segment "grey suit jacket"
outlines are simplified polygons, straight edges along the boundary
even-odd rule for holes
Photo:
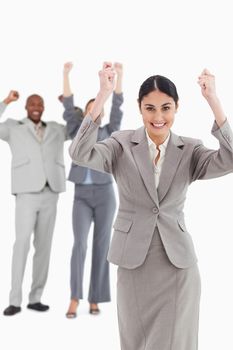
[[[97,137],[98,141],[103,140],[111,135],[111,133],[120,129],[121,122],[123,114],[122,110],[120,108],[123,102],[123,93],[119,94],[113,93],[112,101],[112,105],[110,115],[109,123],[99,128]],[[71,138],[74,138],[83,120],[83,113],[81,109],[74,106],[73,100],[73,96],[69,96],[71,97],[64,98],[63,103],[65,109],[63,117],[67,123],[67,129],[69,134]],[[77,184],[81,184],[85,180],[87,172],[87,168],[78,165],[74,163],[72,163],[68,178],[71,181]],[[104,184],[111,183],[113,180],[111,175],[97,171],[91,169],[91,176],[93,183],[98,184]]]
[[[48,122],[44,123],[46,126],[42,143],[38,141],[33,125],[27,117],[21,120],[8,119],[4,122],[0,124],[0,138],[9,144],[12,154],[12,194],[22,193],[37,192],[41,190],[47,181],[54,192],[60,192],[65,191],[65,169],[63,155],[63,149],[64,141],[68,138],[65,126],[54,122]],[[0,117],[6,107],[5,103],[0,103]]]
[[[101,142],[96,143],[98,131],[98,120],[94,123],[90,117],[86,117],[77,135],[70,146],[70,154],[74,162],[80,165],[86,165],[99,171],[113,173],[118,186],[120,203],[118,213],[114,225],[114,232],[108,257],[109,261],[123,267],[131,269],[141,265],[145,259],[156,226],[158,227],[165,249],[170,260],[174,265],[180,268],[188,268],[197,261],[192,240],[185,226],[183,210],[187,189],[194,180],[215,178],[233,172],[233,135],[227,120],[220,129],[215,122],[211,133],[219,140],[220,146],[218,150],[207,149],[200,140],[178,136],[172,133],[167,147],[158,189],[156,191],[153,171],[144,127],[134,130],[121,131],[113,133],[111,137]]]

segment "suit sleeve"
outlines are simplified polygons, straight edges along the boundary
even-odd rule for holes
[[[233,134],[230,126],[227,119],[224,124],[219,128],[215,121],[212,130],[212,135],[218,139],[219,143],[219,150],[213,150],[206,148],[200,140],[195,147],[193,152],[191,166],[191,181],[206,179],[216,178],[227,174],[233,172]]]
[[[110,118],[109,123],[104,127],[106,127],[108,131],[108,135],[110,136],[112,132],[120,130],[121,123],[123,115],[121,108],[120,108],[123,103],[123,93],[117,94],[114,92],[113,91],[112,104],[110,115]]]
[[[117,159],[117,155],[120,150],[120,146],[118,142],[112,137],[107,138],[103,141],[97,142],[98,134],[98,129],[101,121],[99,117],[95,122],[94,122],[90,116],[86,116],[83,122],[71,144],[69,150],[70,155],[72,159],[75,164],[93,169],[101,172],[114,173],[114,168]]]
[[[9,137],[9,132],[10,132],[9,128],[9,124],[8,120],[2,123],[0,123],[0,139],[5,140],[3,141],[8,141]],[[0,105],[0,118],[4,112],[6,108],[6,104],[3,102],[1,102]]]
[[[63,115],[63,119],[66,121],[67,125],[67,132],[69,136],[69,137],[73,139],[77,132],[83,120],[83,113],[81,109],[77,107],[74,106],[73,100],[73,96],[69,96],[71,97],[65,97],[63,101],[63,105],[65,109]]]

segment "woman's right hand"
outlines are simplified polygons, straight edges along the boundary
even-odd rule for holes
[[[105,97],[108,98],[111,93],[113,92],[115,85],[115,71],[112,63],[110,62],[104,62],[103,65],[102,70],[99,71],[100,89],[99,93]]]
[[[99,117],[101,116],[105,102],[111,94],[113,92],[115,83],[115,72],[112,63],[108,62],[104,62],[102,68],[99,72],[100,89],[96,97],[91,110],[90,113],[91,116],[94,121]]]

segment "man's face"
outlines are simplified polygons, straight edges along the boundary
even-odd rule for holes
[[[40,122],[44,109],[44,102],[42,98],[40,96],[36,95],[32,95],[27,99],[25,109],[27,110],[27,114],[28,118],[34,122],[36,124]]]

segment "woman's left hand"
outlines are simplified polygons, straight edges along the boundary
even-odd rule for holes
[[[207,69],[204,69],[198,79],[198,84],[200,85],[202,94],[207,100],[210,99],[218,97],[216,95],[215,80],[215,76],[210,73]]]

